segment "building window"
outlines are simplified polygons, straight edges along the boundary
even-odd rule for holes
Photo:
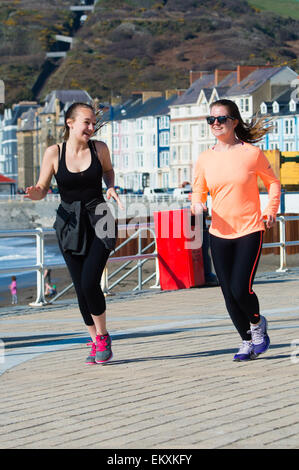
[[[140,152],[138,152],[137,155],[137,162],[138,168],[142,168],[144,165],[144,154]]]
[[[173,185],[177,185],[177,180],[178,182],[177,175],[177,170],[175,169],[171,169],[171,175],[172,183]]]
[[[163,173],[162,178],[163,189],[164,188],[168,188],[169,186],[169,174],[167,173]]]
[[[138,148],[142,148],[143,146],[143,135],[137,135],[136,138],[137,146]]]
[[[113,139],[113,150],[118,150],[119,148],[119,138],[114,136]]]
[[[143,119],[137,119],[136,122],[136,129],[139,130],[143,130]]]
[[[273,122],[273,134],[278,134],[278,122],[277,120]]]
[[[124,164],[124,168],[128,168],[129,166],[129,158],[128,154],[124,154],[123,160]]]
[[[289,104],[289,108],[291,112],[297,111],[296,110],[296,102],[293,100],[291,100]]]
[[[123,148],[127,149],[129,145],[129,141],[128,136],[122,136],[121,141],[122,145],[122,149]]]
[[[293,146],[294,148],[293,142],[286,142],[285,145],[285,151],[292,151],[294,150]]]
[[[121,126],[122,132],[127,132],[128,130],[128,122],[127,120],[123,120],[121,123]]]
[[[183,139],[187,139],[189,136],[189,126],[188,124],[184,124],[183,127]]]
[[[151,116],[150,115],[147,119],[147,127],[149,128],[153,128],[154,124],[154,118]]]
[[[164,115],[166,116],[161,116],[159,119],[159,129],[168,129],[169,127],[169,116],[168,116]]]
[[[183,168],[183,177],[184,181],[188,180],[189,179],[189,175],[188,168]]]
[[[240,111],[243,112],[249,112],[249,98],[241,98],[240,101]]]
[[[160,167],[169,166],[169,153],[168,151],[164,151],[160,153]]]
[[[285,134],[289,135],[294,133],[294,124],[292,119],[286,119],[285,122]]]
[[[189,159],[189,146],[187,145],[183,145],[182,148],[182,154],[181,154],[183,162],[184,161],[188,161]]]
[[[206,126],[204,122],[201,122],[200,125],[200,138],[204,138],[206,135]]]
[[[274,113],[278,113],[279,111],[279,106],[277,102],[274,102],[273,105],[273,111]]]
[[[119,155],[115,155],[115,153],[112,158],[112,164],[114,168],[118,168],[119,166]]]
[[[169,132],[161,132],[159,138],[159,142],[160,146],[169,146]]]

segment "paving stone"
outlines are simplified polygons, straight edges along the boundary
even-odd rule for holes
[[[0,311],[0,336],[5,346],[4,362],[0,364],[0,412],[1,418],[0,449],[76,449],[182,449],[299,448],[299,409],[298,398],[299,376],[299,273],[295,270],[287,273],[259,276],[254,288],[259,298],[261,311],[268,319],[271,344],[269,351],[255,360],[244,363],[234,363],[232,357],[241,342],[227,315],[220,287],[191,289],[168,292],[148,292],[138,295],[107,299],[108,326],[113,340],[114,359],[109,363],[87,367],[84,363],[88,350],[86,343],[89,339],[75,304],[48,308]]]

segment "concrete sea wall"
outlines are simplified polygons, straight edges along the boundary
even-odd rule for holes
[[[24,199],[23,201],[16,201],[12,200],[0,201],[0,230],[33,229],[39,227],[52,228],[56,214],[56,210],[59,204],[59,200],[47,201],[33,201]]]

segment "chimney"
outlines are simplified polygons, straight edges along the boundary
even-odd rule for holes
[[[142,94],[142,103],[144,104],[148,99],[153,98],[159,97],[163,96],[163,93],[159,91],[143,91]]]
[[[56,120],[58,121],[60,113],[60,103],[59,99],[56,98],[55,101],[55,108]]]
[[[256,70],[262,68],[267,67],[265,66],[248,66],[238,65],[237,68],[237,82],[238,84],[251,73]]]
[[[176,95],[178,95],[178,90],[174,89],[169,89],[165,90],[165,99],[167,100],[171,98],[171,96]]]
[[[156,97],[160,97],[163,96],[163,92],[159,91],[133,91],[131,95],[137,98],[142,98],[142,104],[144,104],[148,99]]]
[[[216,86],[227,76],[233,71],[231,70],[223,70],[215,69],[214,75],[215,79],[215,86]]]
[[[190,86],[197,80],[200,78],[202,78],[202,76],[209,73],[208,71],[196,71],[190,70],[189,73],[189,78]]]

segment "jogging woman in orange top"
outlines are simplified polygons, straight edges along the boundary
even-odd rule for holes
[[[196,163],[192,197],[192,213],[199,213],[204,210],[208,192],[212,199],[212,220],[210,230],[210,244],[214,266],[225,300],[226,306],[232,320],[242,340],[242,345],[233,360],[238,361],[251,359],[264,352],[269,348],[270,340],[267,331],[267,320],[259,313],[259,304],[256,294],[251,289],[261,253],[265,220],[267,229],[273,226],[280,201],[280,183],[273,172],[267,159],[259,147],[251,144],[260,141],[270,128],[265,127],[265,118],[248,124],[244,123],[236,104],[229,100],[219,100],[211,104],[210,116],[206,119],[216,139],[216,144],[200,155]],[[259,192],[257,181],[259,175],[269,192],[268,205],[261,214]]]

